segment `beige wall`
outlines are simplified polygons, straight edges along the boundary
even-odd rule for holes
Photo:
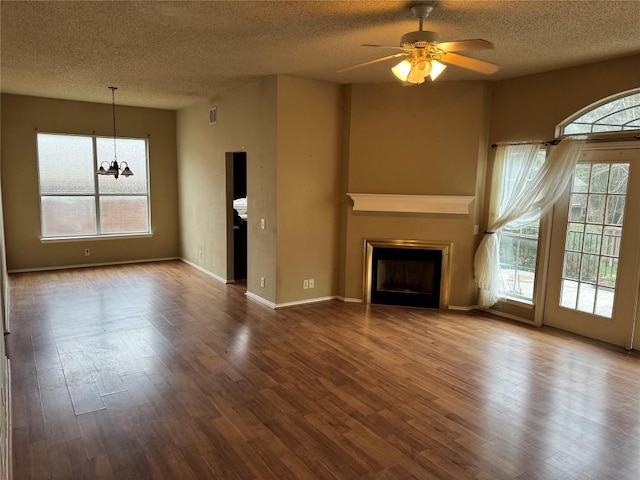
[[[335,295],[337,291],[341,159],[342,135],[342,90],[339,85],[285,76],[278,76],[278,128],[277,231],[277,304]],[[315,289],[303,290],[303,279],[314,279]]]
[[[640,86],[640,55],[617,59],[512,79],[498,82],[494,85],[491,115],[490,142],[506,142],[554,139],[557,125],[580,110],[605,98]],[[523,308],[506,303],[499,303],[493,309],[532,320],[536,309]],[[487,171],[487,206],[495,151],[491,148]],[[488,208],[484,208],[483,229],[486,224]],[[640,218],[640,206],[636,215],[628,218]]]
[[[36,145],[36,132],[43,132],[109,136],[113,134],[111,105],[69,101],[2,94],[2,144],[1,148],[2,174],[2,189],[6,230],[7,263],[9,270],[40,268],[173,257],[178,255],[177,189],[176,175],[175,111],[117,106],[118,134],[125,137],[149,137],[149,158],[152,226],[153,237],[140,238],[52,243],[41,243]],[[91,257],[84,257],[84,248],[91,248]]]
[[[338,85],[283,76],[274,76],[213,98],[209,103],[195,105],[178,112],[177,128],[180,202],[181,256],[222,278],[227,279],[228,226],[225,163],[226,153],[244,151],[247,155],[248,207],[248,291],[274,304],[293,302],[335,294],[338,263],[338,221],[341,133],[341,89]],[[208,125],[208,108],[216,105],[219,122],[213,126]],[[314,277],[316,287],[312,290],[302,290],[302,281]],[[265,277],[265,288],[260,287],[260,277]],[[265,219],[265,229],[260,229],[260,219]]]
[[[484,82],[440,82],[417,87],[405,87],[399,84],[352,85],[351,91],[348,162],[348,192],[357,193],[436,195],[475,195],[482,191],[481,177],[486,156],[487,124],[490,95],[489,85]],[[344,297],[362,299],[364,239],[435,240],[453,242],[450,305],[473,305],[475,300],[472,265],[476,238],[472,232],[477,215],[475,202],[470,215],[429,215],[354,213],[348,208]]]
[[[640,55],[617,59],[496,82],[493,91],[493,100],[491,108],[490,142],[545,140],[553,139],[555,135],[555,127],[569,116],[599,100],[624,91],[640,87]]]
[[[180,249],[182,257],[227,280],[227,214],[225,160],[227,152],[245,151],[247,155],[248,225],[248,260],[247,287],[249,291],[270,302],[276,302],[276,212],[277,110],[277,76],[269,78],[223,94],[204,104],[198,104],[178,112],[177,121],[178,160],[180,203]],[[217,106],[218,121],[216,125],[208,125],[208,111],[211,106]],[[260,229],[260,218],[265,218],[265,230]],[[265,277],[265,288],[260,287],[260,277]]]
[[[2,187],[1,176],[2,178],[1,163],[0,166],[0,325],[2,326],[3,332],[7,332],[9,329],[9,282],[7,269],[6,256],[5,231],[4,220],[4,209],[2,201]]]

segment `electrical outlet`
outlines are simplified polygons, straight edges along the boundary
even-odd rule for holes
[[[265,279],[264,277],[260,277],[260,285],[263,289],[265,286]]]
[[[91,252],[89,248],[85,248],[84,251],[84,256],[90,256]]]
[[[303,289],[308,289],[309,287],[309,282],[306,278],[304,281],[303,279]]]
[[[308,287],[311,289],[313,289],[315,285],[314,284],[314,279],[309,279],[308,282]]]
[[[261,218],[260,221],[260,227],[261,229],[265,229],[265,227],[266,223],[264,218]]]
[[[474,235],[478,235],[479,231],[479,225],[474,225]]]
[[[198,254],[198,256],[199,260],[203,260],[203,252],[200,250]]]

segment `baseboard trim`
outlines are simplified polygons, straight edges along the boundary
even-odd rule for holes
[[[272,309],[276,309],[276,304],[248,291],[244,293],[246,297],[256,302],[268,307]]]
[[[494,315],[523,323],[534,326],[537,326],[533,320],[529,320],[515,315],[503,312],[489,308],[478,308],[478,310]]]
[[[185,263],[207,275],[211,277],[216,280],[226,284],[234,282],[230,281],[198,265],[181,257],[181,258],[178,259]]]
[[[8,273],[24,273],[44,271],[64,270],[69,269],[85,268],[105,266],[110,266],[143,263],[179,260],[181,259],[178,257],[163,257],[165,258],[144,259],[140,259],[128,261],[106,262],[101,263],[81,264],[61,266],[45,267],[39,267],[24,269],[16,269],[8,270]]]
[[[333,300],[339,298],[335,296],[328,296],[326,297],[317,297],[312,299],[308,299],[299,301],[287,302],[278,304],[274,304],[276,309],[289,307],[302,305],[318,303]]]
[[[472,311],[478,309],[478,307],[474,305],[475,306],[460,306],[450,305],[446,308],[450,310],[461,311]]]
[[[363,299],[345,297],[339,296],[337,296],[333,298],[335,298],[342,301],[346,303],[356,303],[361,304],[363,303]]]

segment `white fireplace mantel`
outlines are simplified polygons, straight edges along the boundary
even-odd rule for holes
[[[474,200],[475,196],[431,195],[407,195],[385,194],[346,193],[354,201],[353,211],[384,212],[407,213],[442,214],[456,214],[465,215],[469,213],[470,204]]]

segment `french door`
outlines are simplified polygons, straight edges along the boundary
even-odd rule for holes
[[[575,168],[572,181],[564,195],[554,206],[544,313],[544,324],[629,348],[635,330],[636,338],[634,348],[640,348],[640,326],[638,322],[638,292],[640,277],[640,150],[638,145],[608,144],[591,144]]]

